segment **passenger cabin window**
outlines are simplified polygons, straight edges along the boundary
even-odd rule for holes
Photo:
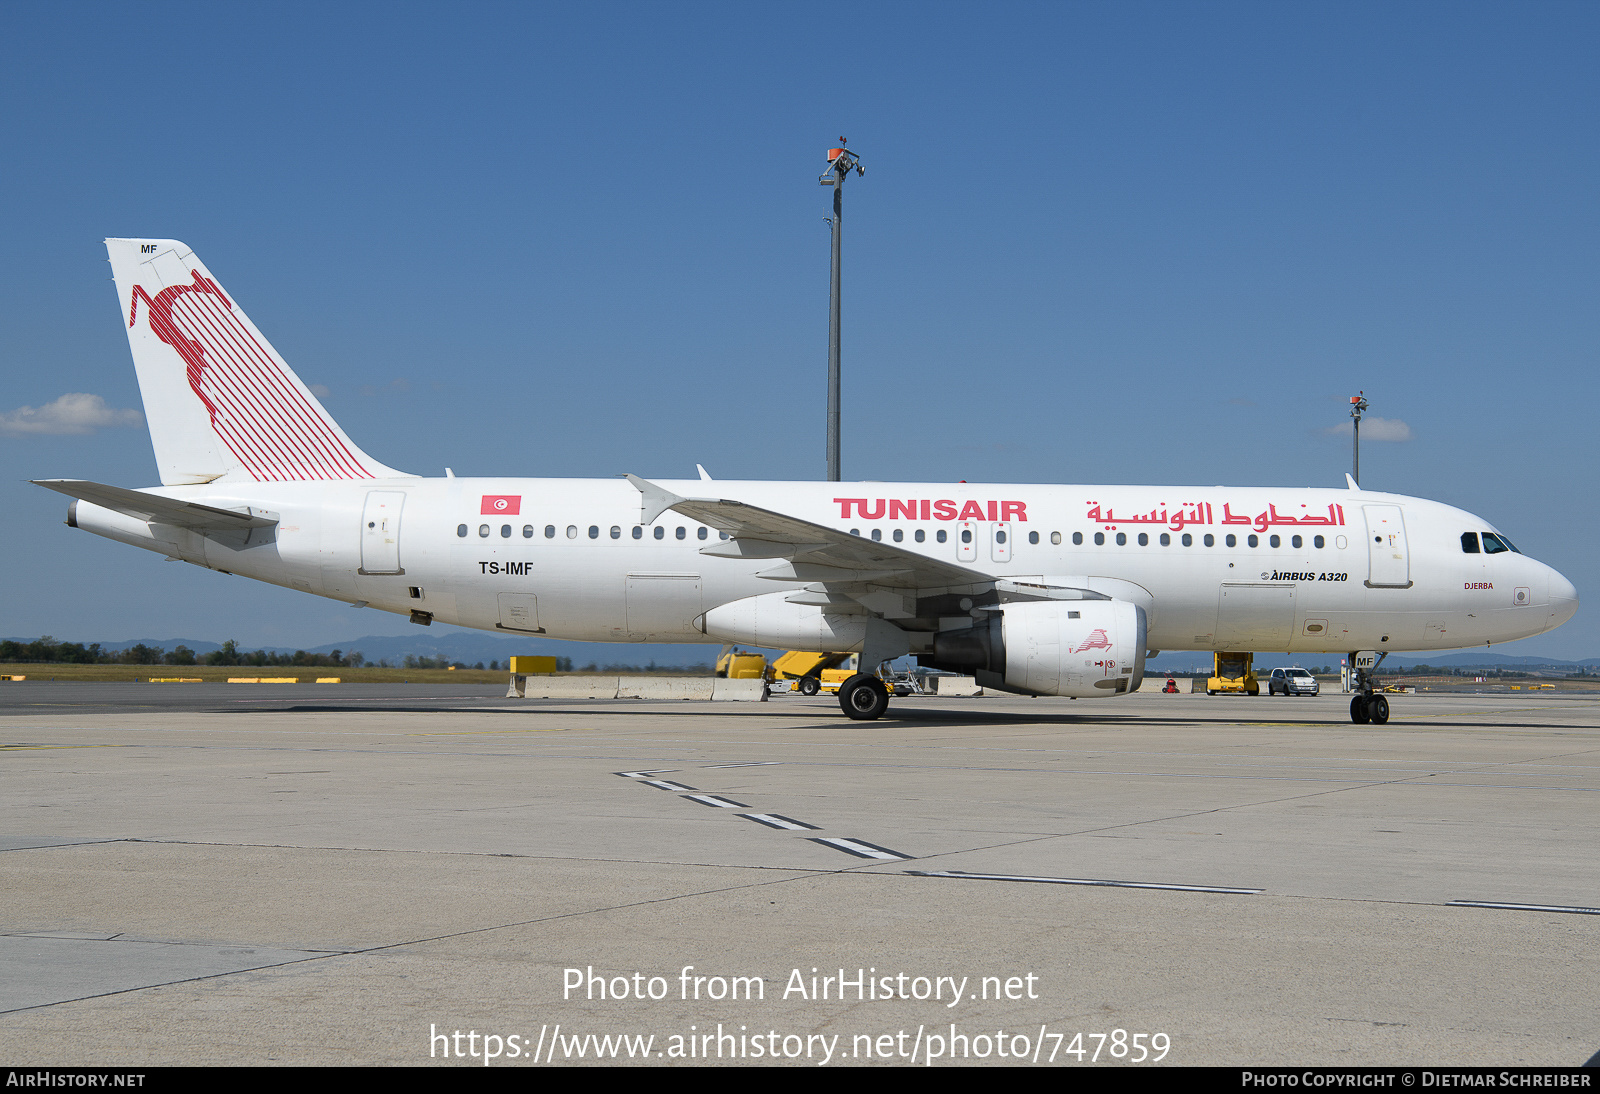
[[[881,529],[875,528],[871,530],[870,537],[873,541],[881,541],[882,536]]]
[[[589,526],[588,533],[588,538],[595,539],[599,538],[600,531],[598,526]]]
[[[1171,542],[1171,538],[1169,534],[1163,532],[1160,536],[1160,544],[1163,546],[1170,546]]]
[[[1105,541],[1105,537],[1103,532],[1096,532],[1094,536],[1094,542],[1096,546],[1104,545]]]
[[[534,526],[530,525],[525,525],[522,530],[522,536],[529,539],[533,538],[535,534]]]
[[[1118,546],[1125,546],[1127,542],[1127,537],[1125,533],[1118,532],[1116,536],[1116,542]]]
[[[510,538],[512,534],[512,527],[508,524],[502,525],[500,533],[502,538]]]
[[[938,543],[945,543],[948,537],[946,530],[941,529],[936,532],[936,539]]]
[[[458,537],[465,538],[468,534],[468,525],[464,524],[458,525],[457,533]]]
[[[1028,541],[1031,545],[1035,545],[1039,543],[1039,533],[1035,531],[1029,531]]]
[[[547,539],[551,539],[555,538],[556,532],[556,527],[553,525],[547,525],[544,530],[544,534]]]
[[[1205,543],[1207,547],[1215,547],[1217,544],[1217,537],[1208,532],[1206,534]]]
[[[566,530],[566,536],[570,539],[576,539],[579,533],[578,526],[568,526]]]
[[[490,534],[490,525],[484,524],[480,526],[478,533],[481,538],[487,538]]]
[[[893,537],[894,542],[902,542],[904,538],[904,532],[900,529],[895,529],[893,533]]]
[[[676,530],[675,534],[677,539],[682,540],[686,538],[686,528],[680,525]]]
[[[1193,538],[1192,534],[1184,533],[1181,542],[1184,547],[1189,547],[1193,545]]]
[[[1464,553],[1475,554],[1480,553],[1480,548],[1478,538],[1476,532],[1468,532],[1462,534],[1460,538],[1462,549]]]
[[[1247,537],[1247,542],[1248,546],[1253,548],[1259,546],[1259,536],[1252,534]]]
[[[1313,538],[1313,544],[1317,549],[1321,549],[1325,547],[1325,537],[1318,535]]]
[[[1230,548],[1237,547],[1237,537],[1233,534],[1228,534],[1225,538],[1225,545]]]
[[[973,538],[972,533],[970,529],[964,529],[961,533],[961,543],[966,544],[971,543]]]
[[[914,533],[914,538],[916,542],[921,543],[925,541],[926,537],[925,531],[921,529],[917,529]]]
[[[632,538],[636,539],[641,539],[643,536],[643,530],[642,526],[634,526],[632,529]]]
[[[660,540],[664,538],[665,532],[664,526],[657,525],[654,530],[654,538]]]
[[[620,526],[612,526],[610,529],[610,538],[615,540],[621,538],[621,531]]]
[[[708,537],[709,528],[702,526],[697,531],[697,537],[701,540],[706,540]]]
[[[1299,549],[1303,547],[1303,538],[1299,535],[1294,535],[1291,540],[1292,547]]]
[[[1279,548],[1281,545],[1281,537],[1275,534],[1269,537],[1269,543],[1272,548]]]
[[[1138,544],[1141,546],[1148,546],[1149,542],[1149,538],[1147,533],[1138,533]]]

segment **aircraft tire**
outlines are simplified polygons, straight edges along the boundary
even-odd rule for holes
[[[814,696],[820,691],[820,682],[818,678],[814,676],[806,676],[801,678],[798,684],[798,689],[801,694],[807,696]]]
[[[1388,723],[1390,713],[1389,704],[1385,696],[1375,695],[1371,699],[1368,705],[1369,714],[1371,723],[1380,725]]]
[[[858,673],[844,682],[839,689],[839,700],[841,707],[848,717],[855,720],[874,720],[882,716],[887,710],[889,697],[885,686],[877,677],[867,674]]]
[[[1352,698],[1350,707],[1351,721],[1356,724],[1368,724],[1371,719],[1367,697],[1358,693]]]

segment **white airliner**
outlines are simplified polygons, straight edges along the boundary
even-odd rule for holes
[[[106,240],[163,486],[138,491],[72,479],[38,483],[73,497],[67,524],[181,560],[358,605],[486,630],[594,641],[736,643],[859,654],[863,669],[839,689],[840,706],[853,718],[880,717],[889,699],[873,668],[909,652],[926,665],[974,674],[982,685],[1025,694],[1104,698],[1137,690],[1150,652],[1161,648],[1349,654],[1361,677],[1350,711],[1355,722],[1387,721],[1388,701],[1372,691],[1372,670],[1386,652],[1483,646],[1540,634],[1564,623],[1578,608],[1575,587],[1554,569],[1527,557],[1484,519],[1442,504],[1395,494],[1348,489],[718,481],[619,479],[420,478],[383,466],[354,444],[187,246],[173,240]]]

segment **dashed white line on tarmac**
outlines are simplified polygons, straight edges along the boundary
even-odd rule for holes
[[[857,839],[838,837],[810,837],[811,841],[831,847],[862,858],[886,861],[904,861],[915,857]]]
[[[695,792],[697,788],[666,780],[640,779],[639,783],[661,789],[680,793],[687,792]]]
[[[714,765],[709,765],[708,769],[740,768],[744,767],[765,766],[771,766],[778,765],[781,761],[758,761],[754,762],[749,762],[733,763]]]
[[[1127,881],[1099,879],[1080,879],[1043,876],[971,873],[962,871],[907,871],[915,876],[960,879],[1039,883],[1098,887],[1113,887],[1245,895],[1261,894],[1262,889]]]
[[[658,774],[676,769],[653,769],[655,770],[637,771],[625,771],[613,772],[619,776],[631,779],[643,779],[647,776],[653,774]]]
[[[1600,908],[1583,906],[1567,906],[1464,900],[1455,900],[1447,903],[1448,907],[1471,907],[1506,910],[1537,911],[1576,914],[1600,915]]]
[[[820,826],[815,826],[780,815],[760,813],[739,814],[755,822],[774,828],[793,831],[814,830],[820,830]]]
[[[746,803],[739,803],[717,795],[707,794],[685,794],[684,797],[692,801],[715,808],[750,808]]]

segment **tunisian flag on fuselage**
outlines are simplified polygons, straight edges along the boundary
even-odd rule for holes
[[[519,515],[521,496],[484,495],[482,499],[480,512],[484,515]]]

